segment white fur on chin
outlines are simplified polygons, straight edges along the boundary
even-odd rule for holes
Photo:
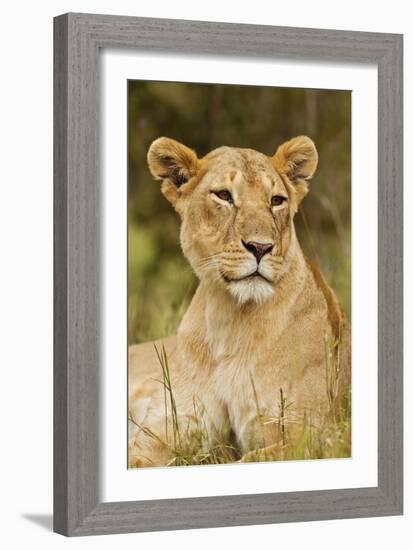
[[[239,304],[243,304],[249,301],[252,301],[258,304],[262,304],[273,295],[274,290],[270,283],[269,283],[263,279],[256,277],[255,277],[229,283],[229,291]]]

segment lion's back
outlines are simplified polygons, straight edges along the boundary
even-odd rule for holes
[[[162,354],[163,349],[165,349],[169,364],[174,359],[176,352],[176,334],[168,337],[153,341],[128,346],[128,374],[129,384],[135,384],[148,378],[153,377],[160,378],[162,374],[162,368],[157,353]]]

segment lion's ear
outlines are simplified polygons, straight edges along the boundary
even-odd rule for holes
[[[308,183],[314,174],[316,170],[318,162],[318,154],[314,143],[308,136],[298,136],[286,142],[279,147],[273,157],[274,164],[278,172],[286,176],[292,184],[297,194],[297,199],[299,203],[308,192]]]
[[[198,169],[198,159],[196,154],[193,150],[178,142],[172,139],[164,137],[160,137],[153,142],[148,150],[147,159],[149,168],[153,176],[158,180],[163,180],[162,187],[162,192],[173,205],[179,197],[179,188],[195,175]]]

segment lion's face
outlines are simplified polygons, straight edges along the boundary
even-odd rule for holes
[[[271,295],[283,262],[283,258],[290,242],[291,230],[291,212],[287,188],[267,157],[254,151],[222,147],[206,156],[208,169],[191,194],[184,212],[181,236],[183,250],[200,279],[205,279],[224,285],[240,303],[253,299],[259,303]]]
[[[250,149],[220,147],[199,160],[193,151],[173,140],[161,137],[151,145],[148,154],[149,167],[156,178],[163,180],[162,191],[182,217],[181,242],[183,251],[199,278],[207,283],[225,288],[240,304],[250,301],[261,303],[272,295],[277,282],[288,266],[288,253],[294,242],[293,218],[299,203],[307,192],[307,182],[314,173],[317,163],[317,152],[310,138],[300,137],[283,144],[272,158]]]

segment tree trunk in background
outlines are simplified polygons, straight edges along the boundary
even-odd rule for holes
[[[209,151],[221,145],[220,140],[221,142],[222,110],[222,87],[217,85],[211,85],[209,92],[208,110],[209,122]]]
[[[318,98],[321,92],[317,90],[306,90],[305,100],[306,124],[307,129],[306,131],[309,137],[313,139],[317,132],[318,105]]]

